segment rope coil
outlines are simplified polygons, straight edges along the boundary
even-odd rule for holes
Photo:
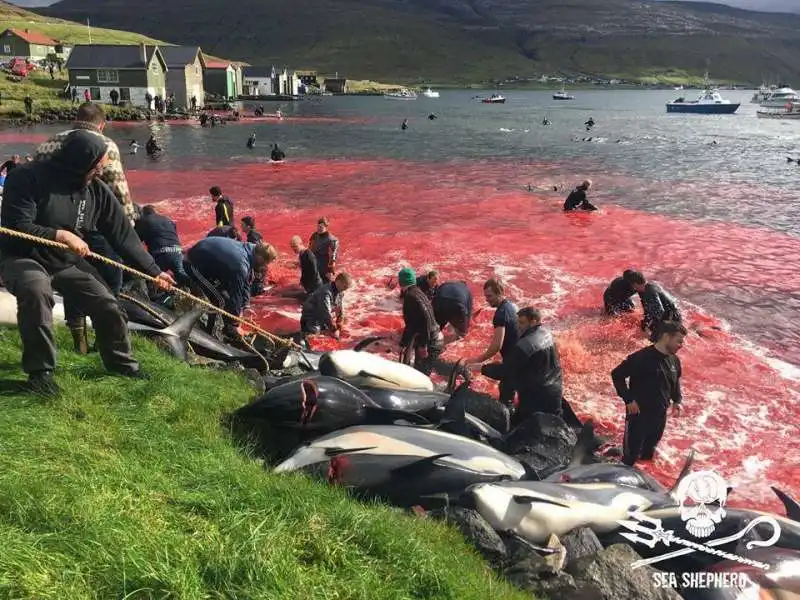
[[[172,287],[171,291],[192,301],[208,309],[243,325],[279,346],[283,346],[293,349],[302,350],[302,347],[291,340],[273,334],[257,325],[253,322],[233,314],[228,311],[177,287]],[[86,257],[120,269],[133,275],[150,282],[160,287],[161,281],[154,277],[139,271],[131,267],[90,251]],[[42,245],[64,250],[71,251],[66,244],[17,231],[0,226],[0,234],[6,235]]]

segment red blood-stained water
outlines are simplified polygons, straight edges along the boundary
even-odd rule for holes
[[[29,133],[21,131],[8,131],[4,132],[0,132],[0,145],[7,144],[37,144],[46,141],[49,136],[42,134]]]
[[[402,326],[398,293],[386,285],[402,266],[439,269],[444,279],[457,278],[471,282],[477,306],[482,306],[481,281],[499,275],[506,283],[509,297],[519,305],[538,306],[556,333],[565,374],[566,395],[581,417],[594,417],[601,431],[621,439],[623,408],[611,385],[609,373],[624,357],[647,343],[638,328],[639,314],[612,321],[601,315],[602,292],[608,281],[629,266],[637,267],[679,295],[692,331],[681,354],[683,365],[684,415],[670,421],[654,463],[643,468],[670,484],[690,446],[698,450],[698,466],[716,469],[736,487],[732,504],[782,511],[769,489],[770,483],[800,495],[800,430],[798,369],[768,357],[762,349],[729,331],[728,324],[713,315],[724,311],[732,288],[756,298],[768,296],[788,297],[800,287],[800,272],[788,258],[800,255],[800,239],[779,233],[725,224],[694,223],[607,205],[597,214],[562,214],[562,195],[519,191],[519,165],[460,162],[415,164],[387,160],[373,161],[297,161],[281,165],[251,164],[218,171],[132,172],[129,177],[139,203],[160,197],[159,208],[174,217],[187,248],[213,226],[213,206],[205,191],[215,183],[234,199],[237,218],[255,214],[259,230],[283,253],[269,275],[275,285],[269,294],[253,300],[251,317],[278,333],[298,331],[299,303],[281,294],[295,288],[298,277],[296,262],[287,245],[292,234],[308,238],[319,216],[326,215],[342,246],[339,267],[355,276],[356,286],[347,296],[347,335],[338,343],[326,338],[316,341],[319,348],[349,347],[367,335],[384,334],[395,337]],[[749,319],[765,323],[767,346],[792,362],[800,362],[800,331],[781,327],[781,307],[775,303],[754,307]],[[482,308],[468,337],[446,349],[447,360],[482,352],[490,336],[492,309]],[[495,384],[478,376],[475,387],[495,391]],[[526,166],[527,171],[546,175],[553,166]],[[703,298],[702,310],[689,300]]]

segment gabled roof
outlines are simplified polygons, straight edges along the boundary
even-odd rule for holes
[[[215,60],[206,60],[206,69],[226,69],[233,66],[230,62]]]
[[[76,45],[73,49],[66,64],[67,69],[146,69],[153,55],[156,54],[161,63],[166,66],[163,56],[157,46],[145,46],[146,62],[142,58],[140,45],[126,45],[94,44],[92,45]]]
[[[200,55],[201,66],[206,66],[206,61],[199,47],[191,46],[161,46],[160,49],[168,68],[183,68],[187,65],[194,63],[197,56]]]
[[[58,44],[58,42],[39,32],[24,29],[7,28],[2,35],[4,35],[9,33],[18,37],[30,44],[36,44],[41,45],[54,46]]]
[[[247,77],[264,78],[272,76],[273,72],[278,73],[273,66],[247,66],[242,68],[242,72],[243,76]]]

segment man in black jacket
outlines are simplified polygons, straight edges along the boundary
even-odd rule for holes
[[[603,296],[604,304],[604,310],[606,315],[613,316],[625,313],[633,312],[634,308],[632,297],[635,293],[633,286],[633,280],[642,275],[632,270],[625,270],[621,277],[615,278],[604,292]]]
[[[541,325],[541,313],[532,307],[526,307],[517,312],[520,337],[518,341],[505,362],[509,377],[518,395],[519,403],[512,419],[512,427],[518,424],[535,412],[548,413],[560,416],[562,411],[563,381],[562,373],[555,341],[551,332]]]
[[[414,368],[429,376],[433,369],[433,364],[443,351],[443,335],[436,321],[432,305],[429,299],[421,289],[416,285],[417,279],[415,272],[409,268],[403,268],[398,275],[398,280],[403,298],[403,317],[405,325],[400,342],[401,351],[400,356],[402,362],[408,363],[410,359],[409,354],[412,344],[414,349]]]
[[[594,211],[598,208],[590,202],[587,197],[587,193],[592,184],[591,180],[585,180],[582,184],[578,186],[570,193],[565,202],[563,207],[564,211],[571,211],[577,209],[589,211]]]
[[[639,460],[652,460],[657,445],[663,435],[667,419],[667,412],[671,402],[673,416],[680,416],[682,397],[680,381],[681,373],[681,364],[677,354],[682,347],[687,330],[679,323],[666,321],[659,324],[658,338],[655,344],[642,349],[630,355],[612,371],[611,376],[617,393],[625,403],[627,416],[624,436],[623,463],[632,466]]]
[[[233,224],[233,205],[231,200],[226,196],[222,194],[221,188],[217,186],[214,186],[210,188],[209,192],[215,204],[215,222],[217,227],[228,226]]]
[[[318,334],[324,331],[330,333],[335,339],[339,339],[344,321],[343,302],[344,294],[352,285],[352,279],[348,273],[339,273],[333,282],[322,285],[304,302],[301,315],[301,330],[304,335],[313,334]]]
[[[255,244],[262,240],[263,236],[256,229],[254,216],[245,216],[241,221],[241,230],[246,237],[246,241],[250,243]]]
[[[309,243],[309,247],[316,257],[319,273],[324,282],[330,282],[336,270],[336,263],[338,258],[339,246],[339,239],[328,230],[329,220],[325,217],[318,218],[317,230],[310,236]]]
[[[305,247],[300,236],[293,236],[290,241],[291,248],[298,256],[301,273],[300,282],[307,295],[313,294],[322,284],[322,280],[319,273],[316,256],[309,249]]]
[[[643,309],[644,317],[641,323],[642,330],[650,330],[650,341],[654,344],[658,339],[658,326],[662,321],[682,322],[682,317],[674,297],[669,294],[659,285],[653,282],[648,282],[641,273],[636,272],[632,276],[631,280],[634,289],[639,295]]]
[[[22,365],[29,378],[29,389],[45,395],[58,395],[59,389],[53,378],[56,361],[56,350],[52,327],[53,288],[59,291],[67,301],[81,305],[91,317],[96,331],[98,348],[106,370],[124,376],[141,377],[139,365],[132,356],[127,327],[118,303],[91,266],[82,259],[90,252],[86,242],[78,236],[78,231],[99,231],[119,254],[138,269],[158,278],[165,289],[175,283],[171,276],[162,272],[142,246],[123,210],[108,186],[96,178],[108,162],[106,142],[92,132],[77,130],[65,137],[62,148],[49,159],[17,167],[6,182],[0,218],[5,227],[31,235],[66,244],[71,251],[56,249],[9,237],[0,239],[0,277],[18,302],[18,324],[23,345]]]
[[[175,222],[166,216],[159,214],[154,206],[148,205],[142,208],[142,213],[135,226],[135,231],[146,245],[149,252],[162,271],[171,271],[178,283],[183,286],[189,286],[190,280],[184,269],[183,262],[183,253]]]

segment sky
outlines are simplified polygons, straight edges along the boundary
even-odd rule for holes
[[[726,4],[740,8],[755,10],[793,12],[800,13],[800,0],[718,0],[718,3]],[[47,6],[55,2],[52,0],[11,0],[12,3],[21,6],[26,7]],[[706,1],[704,0],[683,0],[686,1]]]

